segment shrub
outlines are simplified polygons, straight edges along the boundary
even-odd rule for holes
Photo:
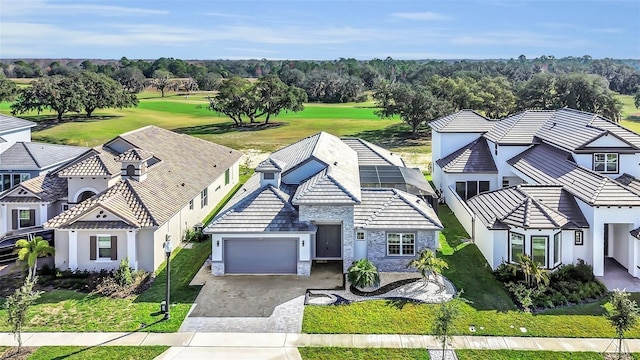
[[[187,229],[185,233],[185,241],[188,242],[200,242],[204,240],[205,239],[205,235],[203,234],[201,229]]]
[[[118,285],[122,287],[128,286],[132,284],[133,280],[130,267],[129,265],[129,261],[127,257],[122,259],[117,270],[116,270],[114,274],[114,278]]]
[[[347,278],[350,283],[354,286],[358,288],[374,287],[378,287],[380,283],[379,273],[376,267],[372,262],[367,259],[363,258],[354,262],[348,269]]]
[[[500,281],[506,284],[510,282],[515,282],[521,280],[518,275],[522,275],[518,272],[514,275],[511,265],[510,267],[508,263],[504,262],[498,266],[494,272],[495,277]]]
[[[92,292],[93,293],[115,298],[125,298],[132,295],[137,294],[142,291],[150,273],[140,270],[130,273],[133,281],[128,285],[121,285],[116,278],[115,273],[111,276],[104,277]]]

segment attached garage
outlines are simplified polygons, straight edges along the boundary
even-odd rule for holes
[[[229,238],[224,240],[224,253],[223,257],[224,265],[224,272],[228,274],[297,274],[298,246],[298,238]]]

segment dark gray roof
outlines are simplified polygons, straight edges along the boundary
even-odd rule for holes
[[[298,215],[296,210],[288,201],[289,195],[285,192],[270,185],[260,188],[260,174],[254,174],[204,230],[208,233],[219,232],[240,232],[245,233],[290,231],[295,232],[304,232],[315,231],[315,226],[311,223],[298,221]]]
[[[422,173],[419,168],[408,168],[400,166],[392,166],[360,165],[360,183],[363,188],[393,188],[400,189],[415,195],[434,195],[435,192]]]
[[[22,119],[9,116],[0,113],[0,133],[12,131],[25,128],[31,128],[37,125],[33,122]]]
[[[638,228],[637,228],[631,231],[630,234],[635,237],[639,239],[640,239],[640,227]]]
[[[358,153],[358,163],[360,166],[367,165],[378,165],[383,166],[388,165],[405,166],[404,162],[401,157],[388,150],[378,146],[359,138],[342,138],[342,141]]]
[[[556,229],[563,228],[568,229],[587,228],[588,224],[577,204],[573,196],[568,193],[561,185],[539,185],[527,184],[501,189],[480,194],[468,200],[467,204],[470,208],[480,219],[488,229],[508,229],[509,225],[523,228],[546,229],[551,228]]]
[[[436,161],[443,171],[449,173],[497,173],[497,168],[486,140],[482,136],[449,155]]]
[[[591,121],[590,125],[597,128],[604,130],[618,137],[631,145],[636,148],[640,148],[640,134],[639,134],[603,117],[597,116]]]
[[[452,114],[440,118],[433,121],[429,122],[429,126],[434,130],[438,132],[471,133],[483,133],[491,130],[496,121],[488,119],[472,110],[464,109]]]
[[[268,158],[259,163],[255,170],[257,172],[263,172],[267,171],[267,172],[271,171],[272,172],[280,172],[284,169],[285,164],[280,161],[277,160],[272,158]]]
[[[508,164],[540,184],[559,184],[564,185],[565,189],[578,198],[590,205],[603,206],[640,206],[640,197],[627,187],[609,178],[591,170],[578,165],[569,159],[570,154],[547,144],[536,145],[507,161]]]
[[[547,120],[554,115],[554,111],[536,110],[527,110],[505,118],[499,121],[484,135],[487,139],[499,144],[522,145],[528,145],[532,144],[534,136]]]
[[[408,229],[441,230],[443,227],[433,208],[422,199],[402,191],[395,189],[363,189],[362,194],[363,198],[362,203],[354,206],[354,227],[365,229]]]
[[[635,192],[640,195],[640,179],[636,178],[630,174],[624,173],[624,174],[617,178],[615,180],[624,185],[628,187]]]
[[[592,140],[602,133],[603,131],[589,126],[590,122],[598,116],[594,114],[575,110],[567,108],[563,108],[555,111],[551,117],[545,122],[536,135],[545,141],[566,149],[571,150],[575,149]]]
[[[337,165],[332,164],[327,167],[303,182],[299,185],[292,199],[292,203],[296,205],[305,204],[350,204],[359,203],[361,199],[361,191],[359,179],[359,171],[358,166],[346,166],[338,161]]]
[[[37,170],[46,169],[57,165],[61,165],[79,156],[90,149],[82,147],[33,142],[17,142],[0,154],[0,170]]]

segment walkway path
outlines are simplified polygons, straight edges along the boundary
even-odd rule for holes
[[[172,347],[157,359],[183,359],[216,358],[250,359],[263,358],[288,360],[301,359],[296,347],[319,346],[371,348],[375,347],[392,348],[439,348],[440,344],[433,336],[423,335],[308,334],[271,333],[137,333],[23,333],[23,346],[103,346],[120,345],[129,346],[164,345]],[[601,352],[614,350],[611,339],[587,338],[551,338],[517,337],[461,336],[454,336],[452,344],[455,349],[503,349],[526,350],[577,351]],[[17,346],[11,333],[0,333],[0,346]],[[630,352],[640,352],[640,339],[624,340]]]

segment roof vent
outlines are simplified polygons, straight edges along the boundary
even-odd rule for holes
[[[339,165],[338,164],[337,160],[336,163],[335,161],[333,165],[335,166]]]

